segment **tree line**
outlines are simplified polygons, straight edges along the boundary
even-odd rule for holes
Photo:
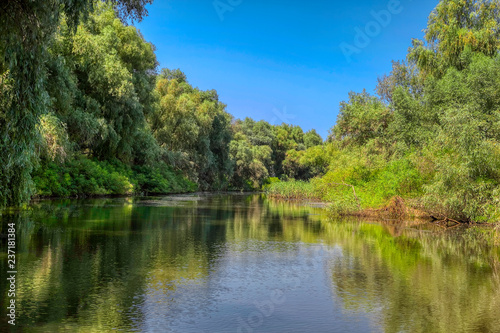
[[[298,197],[302,193],[328,201],[336,212],[349,213],[360,209],[385,207],[394,197],[401,197],[411,209],[418,209],[438,218],[450,218],[462,221],[491,221],[499,219],[500,167],[500,55],[500,5],[498,0],[441,0],[430,15],[423,40],[412,39],[406,59],[393,62],[391,73],[379,77],[375,94],[352,92],[340,106],[338,118],[326,142],[313,130],[305,133],[300,127],[286,124],[276,125],[250,119],[234,120],[215,90],[203,91],[192,86],[181,70],[159,69],[154,47],[127,20],[140,19],[147,14],[144,6],[151,1],[119,1],[53,0],[43,4],[26,0],[15,0],[4,3],[0,15],[0,158],[0,204],[4,206],[25,203],[35,194],[65,196],[88,194],[165,193],[201,190],[252,189],[269,188],[271,192]],[[283,180],[308,181],[295,184]]]
[[[314,130],[304,133],[300,127],[285,124],[275,125],[250,119],[236,120],[228,113],[215,90],[203,91],[192,86],[183,72],[166,68],[159,70],[154,45],[146,41],[137,29],[126,21],[132,18],[140,19],[147,13],[144,6],[151,1],[59,1],[50,1],[48,7],[28,1],[10,1],[2,12],[0,74],[1,107],[0,120],[2,164],[0,168],[0,203],[4,206],[25,203],[34,195],[51,196],[71,196],[140,193],[144,194],[182,192],[198,190],[259,189],[272,177],[295,176],[295,162],[287,159],[287,151],[303,152],[308,148],[321,145],[323,140]],[[13,24],[15,18],[28,24],[23,28]],[[31,40],[25,46],[22,40]]]
[[[332,129],[325,149],[328,171],[321,177],[314,178],[308,185],[302,184],[303,192],[332,202],[335,212],[352,213],[360,209],[385,207],[394,197],[402,197],[411,208],[419,209],[438,219],[446,218],[461,221],[497,221],[500,217],[499,203],[500,182],[500,3],[496,0],[441,0],[429,17],[424,39],[413,39],[405,60],[393,61],[391,73],[378,78],[376,94],[351,92],[347,101],[341,103],[337,122]],[[273,193],[288,196],[300,195],[300,186],[274,185]],[[349,186],[354,186],[357,193],[356,197]]]

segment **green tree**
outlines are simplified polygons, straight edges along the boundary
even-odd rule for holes
[[[439,118],[439,127],[429,145],[430,155],[435,164],[435,175],[433,180],[426,188],[425,202],[429,210],[441,215],[452,216],[465,220],[478,220],[491,218],[492,214],[497,215],[497,195],[500,183],[500,152],[497,147],[500,140],[500,100],[499,96],[500,76],[499,57],[493,59],[483,55],[476,55],[467,69],[460,71],[451,67],[442,78],[426,89],[428,107],[434,109]]]
[[[35,146],[40,137],[37,132],[36,127],[40,116],[46,112],[49,101],[46,89],[47,75],[46,61],[48,56],[47,49],[59,25],[61,14],[66,15],[69,26],[73,28],[93,9],[93,1],[87,0],[70,1],[66,0],[35,1],[25,0],[16,0],[14,1],[4,1],[0,6],[0,67],[2,94],[0,103],[3,107],[0,116],[0,157],[2,161],[0,169],[0,206],[16,205],[28,200],[33,190],[31,172],[37,160]],[[144,6],[152,1],[144,0],[118,0],[112,2],[123,17],[141,19],[146,13]]]
[[[287,152],[291,150],[305,150],[304,139],[304,134],[302,129],[298,126],[291,125],[283,123],[274,127],[274,133],[275,139],[272,145],[274,165],[274,175],[279,177],[284,174],[283,163],[285,161]]]
[[[421,96],[423,89],[423,84],[418,74],[418,69],[414,64],[403,61],[392,61],[392,72],[388,75],[384,75],[378,78],[378,83],[376,89],[376,91],[380,98],[389,105],[394,102],[393,98],[395,91],[399,88],[409,92],[412,96],[417,97]]]
[[[185,75],[179,70],[173,70],[164,69],[157,79],[156,90],[160,98],[158,109],[149,118],[153,134],[162,148],[166,150],[172,162],[189,175],[191,179],[199,184],[202,189],[222,189],[227,187],[232,171],[232,166],[229,154],[229,143],[231,139],[231,116],[225,111],[226,105],[220,102],[216,90],[202,91],[193,87],[188,83]]]
[[[370,95],[365,91],[362,93],[349,92],[349,101],[341,103],[336,125],[331,130],[330,140],[336,140],[341,141],[346,145],[354,144],[359,146],[367,144],[372,139],[382,138],[385,134],[386,130],[392,119],[392,114],[389,109],[382,101],[375,97]]]
[[[146,125],[145,116],[152,113],[156,102],[153,92],[156,78],[155,74],[157,63],[153,45],[145,41],[135,27],[124,25],[117,17],[111,5],[102,3],[96,6],[94,11],[83,24],[79,26],[75,34],[63,23],[60,34],[52,49],[55,57],[63,58],[66,68],[71,68],[70,73],[59,70],[52,72],[50,78],[51,84],[49,92],[55,105],[66,105],[67,96],[73,97],[73,103],[65,107],[55,107],[68,126],[68,131],[73,141],[82,145],[78,149],[88,149],[90,154],[102,160],[116,157],[125,162],[133,161],[134,157],[133,146]],[[69,83],[61,85],[68,91],[62,97],[60,81]]]
[[[235,164],[235,170],[232,182],[233,187],[247,189],[258,189],[263,185],[265,180],[269,177],[269,172],[265,165],[271,161],[272,151],[270,147],[266,145],[258,146],[253,145],[245,134],[241,132],[236,132],[233,139],[229,145],[230,155]]]
[[[409,60],[417,65],[423,76],[429,75],[440,76],[444,75],[448,67],[454,67],[460,70],[466,67],[471,62],[470,53],[479,52],[489,56],[495,56],[500,46],[500,2],[496,0],[441,0],[430,16],[427,28],[425,32],[425,41],[415,39],[408,55]]]
[[[317,133],[315,129],[312,129],[304,134],[303,141],[304,139],[304,144],[307,149],[311,148],[315,146],[318,146],[323,144],[323,140],[319,134]]]

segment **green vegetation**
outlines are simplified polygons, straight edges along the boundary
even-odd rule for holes
[[[236,120],[233,124],[233,138],[229,146],[230,156],[235,164],[235,168],[232,183],[234,187],[248,189],[259,189],[270,182],[268,177],[286,179],[290,176],[298,176],[300,172],[305,179],[310,175],[314,176],[319,174],[316,159],[309,152],[321,150],[322,139],[314,130],[304,133],[300,127],[286,124],[277,125],[273,126],[264,121],[257,121],[247,118],[243,120]],[[293,163],[299,154],[303,158],[300,163]],[[310,145],[308,150],[306,143]],[[306,157],[302,156],[307,153]]]
[[[263,121],[233,119],[215,90],[204,91],[192,86],[180,70],[158,69],[154,46],[146,41],[134,26],[122,23],[127,18],[141,19],[146,13],[143,6],[151,1],[72,1],[58,0],[46,6],[26,1],[9,2],[1,13],[0,66],[0,158],[0,206],[18,205],[27,201],[34,195],[69,196],[141,193],[166,193],[199,190],[247,190],[266,189],[270,194],[286,198],[317,198],[331,202],[335,210],[346,214],[385,207],[397,197],[409,207],[439,218],[450,218],[462,221],[494,221],[499,219],[500,169],[500,28],[500,1],[442,0],[430,16],[424,40],[413,40],[406,60],[393,62],[393,72],[378,79],[377,97],[366,92],[350,93],[347,101],[341,103],[338,119],[326,142],[313,130],[305,133],[300,127],[287,124],[273,125]]]
[[[92,196],[112,195],[153,194],[179,193],[193,191],[197,189],[196,185],[174,171],[168,166],[159,164],[155,166],[137,166],[131,167],[117,160],[111,161],[103,161],[93,160],[82,156],[73,158],[65,163],[50,162],[37,169],[33,177],[39,195],[44,196],[66,197],[83,195]]]
[[[0,206],[17,205],[29,199],[34,190],[31,173],[38,160],[38,151],[35,146],[40,139],[36,129],[40,116],[47,113],[51,108],[52,97],[49,93],[48,83],[56,81],[49,78],[50,70],[50,63],[60,64],[65,61],[48,50],[55,39],[55,33],[60,27],[61,17],[65,17],[69,30],[75,30],[79,21],[87,16],[94,4],[92,0],[66,0],[42,1],[19,0],[3,2],[0,14],[0,157]],[[121,17],[141,19],[147,12],[144,7],[150,0],[113,0],[112,3]]]
[[[264,121],[234,120],[214,90],[203,91],[190,85],[185,74],[179,70],[159,69],[154,46],[146,41],[135,27],[124,23],[128,19],[141,19],[146,13],[144,6],[152,1],[72,1],[58,0],[44,6],[27,1],[9,2],[1,13],[0,68],[0,134],[0,156],[4,162],[0,167],[0,206],[20,205],[34,196],[79,196],[170,193],[187,192],[197,190],[254,190],[269,182],[269,177],[308,177],[316,175],[320,168],[318,158],[304,152],[322,144],[322,138],[313,130],[304,134],[301,128],[285,124],[273,126]],[[32,25],[43,28],[30,35]],[[18,22],[26,22],[26,30],[20,29]]]
[[[397,196],[402,197],[407,205],[424,211],[438,218],[450,218],[462,221],[497,221],[500,217],[498,196],[500,189],[500,98],[500,52],[500,3],[496,1],[472,1],[442,0],[430,16],[424,41],[414,40],[406,61],[394,62],[392,73],[380,78],[377,89],[378,97],[366,93],[350,93],[348,101],[341,103],[338,119],[324,148],[327,173],[311,181],[316,196],[333,203],[334,208],[346,214],[369,208],[382,208]],[[271,194],[288,192],[288,188],[281,184],[274,184],[268,190]],[[310,197],[310,188],[304,191],[304,197]]]
[[[195,180],[203,190],[220,189],[227,188],[229,180],[227,176],[231,174],[232,166],[227,147],[231,138],[231,117],[225,110],[225,105],[220,102],[216,90],[206,91],[201,91],[188,84],[186,77],[180,70],[172,71],[165,68],[158,77],[156,88],[159,98],[159,107],[151,114],[150,121],[152,132],[160,147],[169,161],[187,174],[189,178]]]
[[[288,181],[286,182],[276,182],[271,184],[267,187],[266,191],[270,196],[286,199],[298,199],[305,198],[312,199],[316,198],[316,194],[315,187],[311,183],[302,181]]]

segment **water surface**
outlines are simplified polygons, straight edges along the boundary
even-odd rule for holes
[[[500,250],[495,244],[494,233],[474,230],[447,230],[430,224],[410,222],[404,223],[330,219],[324,209],[299,204],[268,201],[263,195],[188,195],[157,198],[135,198],[51,201],[40,202],[21,212],[5,212],[1,218],[3,234],[8,222],[16,222],[18,262],[17,329],[27,332],[184,332],[188,333],[269,332],[500,332]],[[7,283],[3,278],[0,284],[2,310],[7,304]],[[6,241],[2,239],[1,272],[7,272]],[[0,331],[10,331],[4,314],[0,320]]]

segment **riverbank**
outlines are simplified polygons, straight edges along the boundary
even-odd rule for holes
[[[197,196],[202,197],[218,195],[245,196],[255,194],[261,194],[263,192],[234,190],[234,191],[229,190],[225,191],[198,191],[177,192],[157,193],[141,193],[119,194],[88,195],[88,194],[69,196],[34,196],[29,203],[34,204],[41,202],[69,199],[73,200],[86,199],[109,199],[132,198],[139,198],[139,199],[147,197],[156,198],[160,199],[164,197],[172,198],[181,197],[183,198],[188,197],[195,197]],[[326,208],[327,204],[325,202],[320,208]]]
[[[335,216],[349,216],[366,218],[389,219],[403,220],[406,219],[419,219],[452,226],[460,224],[487,224],[480,221],[455,219],[451,217],[427,211],[420,203],[419,198],[404,198],[400,196],[381,196],[382,191],[368,191],[346,183],[321,184],[317,180],[312,182],[296,181],[278,182],[270,185],[265,192],[268,197],[280,200],[291,201],[314,201],[320,202]],[[369,196],[372,201],[363,200]],[[374,202],[381,204],[376,205],[370,204]],[[492,221],[488,224],[495,224],[496,221]]]
[[[430,221],[435,220],[431,215],[427,213],[414,208],[408,207],[405,202],[401,197],[396,197],[387,205],[381,208],[367,208],[356,210],[335,210],[332,206],[332,202],[322,201],[317,197],[301,197],[297,195],[292,198],[287,196],[277,195],[266,193],[269,198],[289,202],[297,201],[298,202],[305,202],[316,207],[328,208],[334,215],[341,216],[347,216],[369,218],[396,219],[401,219],[410,218],[428,220]]]
[[[131,166],[117,160],[111,161],[100,161],[82,156],[78,156],[61,163],[52,162],[44,163],[33,175],[35,190],[34,198],[80,198],[91,197],[169,194],[194,192],[198,190],[198,186],[164,163],[158,163],[154,166]]]

